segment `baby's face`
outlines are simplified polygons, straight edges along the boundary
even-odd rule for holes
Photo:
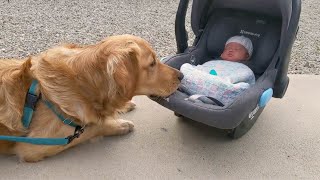
[[[249,55],[248,52],[245,47],[238,43],[232,42],[226,45],[224,50],[222,54],[221,53],[221,57],[223,60],[234,61],[238,61],[247,60],[249,59]]]

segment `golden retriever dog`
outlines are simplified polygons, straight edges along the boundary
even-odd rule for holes
[[[0,60],[0,135],[46,138],[57,138],[66,137],[73,134],[75,129],[65,124],[45,105],[43,100],[50,101],[61,114],[84,128],[84,133],[67,145],[36,145],[5,141],[0,141],[0,153],[11,154],[16,154],[22,161],[35,162],[58,153],[85,141],[99,136],[122,135],[132,131],[134,126],[131,121],[117,119],[117,112],[129,110],[135,105],[129,102],[136,95],[152,95],[164,97],[169,96],[177,89],[182,77],[180,72],[160,62],[151,46],[144,39],[131,35],[110,36],[95,45],[81,46],[72,44],[55,47],[35,56],[22,60],[4,59]],[[30,127],[26,130],[22,123],[23,110],[27,93],[33,79],[39,82],[38,90],[42,98],[37,102]]]

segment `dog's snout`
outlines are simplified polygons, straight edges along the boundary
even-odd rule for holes
[[[184,77],[183,73],[179,72],[178,78],[181,82]]]

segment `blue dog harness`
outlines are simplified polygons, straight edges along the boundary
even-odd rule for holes
[[[64,118],[62,114],[58,113],[55,109],[54,105],[48,101],[43,100],[43,101],[48,108],[65,124],[71,126],[75,128],[74,134],[64,138],[38,138],[30,137],[8,136],[1,136],[0,134],[0,140],[27,143],[37,145],[66,145],[72,142],[75,138],[79,138],[80,135],[84,132],[84,128],[76,124],[72,121],[66,118]],[[38,85],[38,81],[34,80],[33,80],[31,85],[28,91],[24,108],[22,120],[22,123],[25,128],[29,128],[30,125],[32,120],[33,113],[35,110],[36,105],[40,98],[41,98],[41,94],[36,92],[37,87]]]

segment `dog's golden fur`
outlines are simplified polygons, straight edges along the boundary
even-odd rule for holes
[[[147,95],[168,96],[178,88],[180,72],[160,63],[150,45],[144,40],[138,37],[129,35],[122,35],[107,38],[98,44],[86,46],[70,45],[59,46],[48,50],[38,55],[22,60],[5,59],[0,61],[0,135],[39,137],[65,137],[73,134],[74,128],[63,124],[50,109],[46,107],[42,101],[38,102],[29,130],[24,128],[21,121],[26,94],[33,78],[39,81],[39,90],[43,99],[51,101],[64,116],[85,127],[84,133],[70,144],[65,146],[46,146],[0,141],[0,153],[17,154],[22,160],[32,162],[39,161],[46,157],[54,155],[77,144],[98,136],[118,135],[130,132],[133,128],[132,122],[116,118],[117,112],[133,108],[133,104],[129,101],[136,95]]]

